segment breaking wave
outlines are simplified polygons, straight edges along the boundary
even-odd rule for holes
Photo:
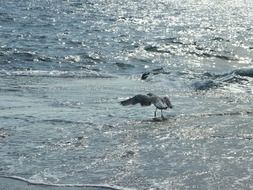
[[[121,186],[116,186],[105,184],[57,184],[53,183],[39,182],[33,180],[29,180],[18,176],[9,176],[1,175],[0,177],[3,178],[12,179],[10,180],[15,180],[27,183],[29,185],[43,186],[60,187],[74,187],[81,188],[79,187],[94,188],[108,189],[113,190],[130,190],[129,188],[119,187]]]
[[[225,73],[218,74],[209,72],[202,73],[182,72],[175,72],[169,71],[161,67],[162,68],[158,68],[147,71],[142,73],[141,78],[141,80],[145,80],[149,78],[151,78],[157,75],[163,75],[167,76],[172,75],[176,75],[180,78],[184,78],[191,81],[191,87],[196,90],[207,90],[232,84],[242,84],[242,85],[250,81],[253,76],[253,68],[244,68],[236,69],[232,71]]]
[[[231,72],[226,73],[222,74],[215,74],[207,72],[207,73],[202,74],[202,76],[200,76],[201,80],[198,80],[192,83],[192,87],[196,90],[207,90],[211,88],[214,88],[227,85],[230,84],[236,84],[234,83],[243,84],[244,82],[248,82],[253,76],[253,68],[244,68],[240,69],[237,69]]]

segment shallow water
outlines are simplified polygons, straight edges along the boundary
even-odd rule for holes
[[[15,176],[28,182],[59,185],[64,184],[80,185],[85,184],[106,184],[112,187],[139,189],[253,189],[252,108],[253,87],[252,50],[253,45],[252,32],[252,10],[253,4],[249,1],[161,1],[120,1],[112,1],[34,1],[24,2],[16,1],[0,2],[0,133],[0,176]],[[163,121],[153,121],[154,107],[143,107],[137,106],[121,107],[120,101],[139,93],[144,94],[149,92],[170,96],[174,109],[163,112],[167,119]],[[4,180],[5,185],[10,183]]]

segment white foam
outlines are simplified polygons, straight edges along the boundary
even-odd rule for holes
[[[8,176],[0,175],[1,178],[5,178],[25,182],[29,185],[47,186],[62,187],[84,187],[97,188],[101,188],[115,190],[134,190],[133,188],[129,188],[117,186],[105,184],[59,184],[51,183],[41,182],[33,180],[29,180],[18,176]]]

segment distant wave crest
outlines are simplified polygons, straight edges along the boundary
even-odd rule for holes
[[[100,73],[96,71],[89,70],[83,71],[64,71],[54,70],[50,71],[38,70],[33,70],[17,71],[13,71],[1,70],[0,73],[0,75],[13,76],[18,76],[37,77],[49,77],[68,78],[114,78],[115,76],[108,74],[104,73]]]

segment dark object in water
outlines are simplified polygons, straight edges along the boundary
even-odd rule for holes
[[[146,72],[142,74],[141,79],[143,80],[147,79],[150,74],[150,72]]]
[[[150,75],[151,74],[155,75],[162,74],[168,74],[171,72],[167,72],[163,69],[165,68],[160,67],[162,68],[157,68],[150,71],[144,72],[141,77],[142,81],[143,80],[147,79]]]
[[[154,114],[155,119],[156,117],[156,115],[157,109],[161,110],[161,118],[164,118],[162,111],[165,109],[169,108],[173,108],[173,107],[170,101],[168,96],[162,97],[160,97],[151,93],[149,93],[146,95],[139,94],[133,97],[126,100],[120,102],[123,106],[139,104],[142,106],[150,106],[152,103],[156,108]]]

